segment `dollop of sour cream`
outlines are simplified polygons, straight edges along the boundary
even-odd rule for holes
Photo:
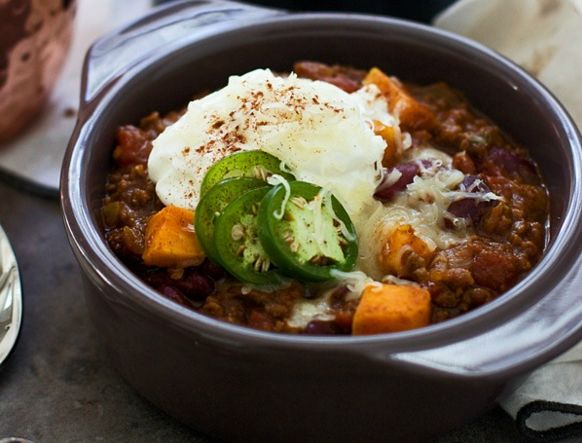
[[[330,190],[342,203],[357,226],[359,219],[365,218],[366,208],[373,204],[373,193],[380,179],[381,160],[387,143],[374,133],[372,121],[377,120],[392,127],[398,123],[388,112],[386,100],[375,85],[368,85],[351,94],[329,83],[300,78],[293,74],[286,76],[275,76],[271,71],[259,69],[240,76],[232,76],[225,87],[200,99],[192,101],[184,115],[155,139],[148,164],[149,177],[156,183],[157,195],[164,204],[195,209],[199,200],[200,185],[207,170],[220,159],[235,152],[250,150],[262,150],[278,157],[297,179],[313,183]]]

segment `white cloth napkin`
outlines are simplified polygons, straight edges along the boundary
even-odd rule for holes
[[[78,0],[73,39],[69,54],[58,81],[43,112],[23,134],[0,147],[0,168],[13,176],[34,184],[40,192],[57,195],[59,187],[59,178],[62,160],[76,120],[76,112],[79,100],[82,67],[85,54],[90,45],[100,36],[127,21],[143,15],[151,6],[152,0],[132,0],[128,1],[110,0]]]
[[[519,64],[535,76],[558,97],[580,127],[582,127],[582,0],[461,0],[439,15],[433,23],[437,26],[470,37],[498,51]],[[500,405],[515,418],[519,427],[527,436],[550,439],[572,437],[579,442],[582,437],[582,342],[565,354],[532,373],[517,390],[500,399]]]

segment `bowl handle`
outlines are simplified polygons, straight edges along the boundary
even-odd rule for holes
[[[283,14],[285,11],[256,7],[231,1],[215,0],[187,0],[174,2],[154,8],[149,14],[101,38],[92,45],[86,56],[83,69],[81,92],[81,111],[98,101],[99,97],[117,81],[127,70],[145,60],[165,46],[183,38],[194,39],[216,26],[235,20],[255,20],[263,17]]]
[[[507,379],[528,372],[564,352],[582,340],[582,304],[580,300],[582,293],[582,254],[575,259],[573,264],[565,266],[558,260],[552,263],[553,271],[561,274],[555,284],[551,278],[539,283],[538,291],[544,294],[543,298],[524,308],[520,314],[494,328],[457,342],[449,340],[449,344],[437,345],[429,349],[423,349],[386,354],[380,347],[376,348],[375,358],[411,369],[458,376],[464,378],[486,377]],[[476,322],[468,327],[480,328]],[[580,248],[580,240],[576,245]]]

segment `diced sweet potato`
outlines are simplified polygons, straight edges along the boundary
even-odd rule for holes
[[[381,286],[369,285],[365,288],[353,319],[352,328],[352,335],[362,335],[403,331],[422,327],[429,324],[431,316],[431,299],[430,294],[427,290],[414,286],[402,286],[387,284],[382,284]]]
[[[434,253],[422,239],[415,235],[414,230],[410,225],[401,225],[394,230],[388,237],[379,253],[378,262],[381,268],[385,273],[395,275],[399,277],[407,277],[414,268],[428,265]]]
[[[404,87],[397,79],[389,77],[378,68],[372,68],[362,82],[365,84],[375,84],[382,92],[388,100],[389,111],[399,117],[400,123],[403,129],[407,130],[424,129],[429,129],[433,127],[435,123],[435,117],[433,113],[427,106],[413,98],[405,89]]]
[[[385,125],[381,122],[377,120],[374,120],[374,130],[375,134],[380,136],[385,140],[387,145],[383,157],[382,164],[386,167],[393,167],[401,158],[403,149],[402,148],[401,136],[399,128]]]
[[[193,230],[194,212],[189,210],[172,206],[167,206],[151,217],[145,230],[145,247],[142,258],[146,265],[176,268],[192,266],[202,263],[204,257],[204,253],[198,242],[196,235]]]

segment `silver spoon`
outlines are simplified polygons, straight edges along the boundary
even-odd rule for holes
[[[15,344],[20,331],[22,316],[22,293],[19,272],[15,256],[8,239],[2,227],[0,225],[0,365],[5,361]]]

